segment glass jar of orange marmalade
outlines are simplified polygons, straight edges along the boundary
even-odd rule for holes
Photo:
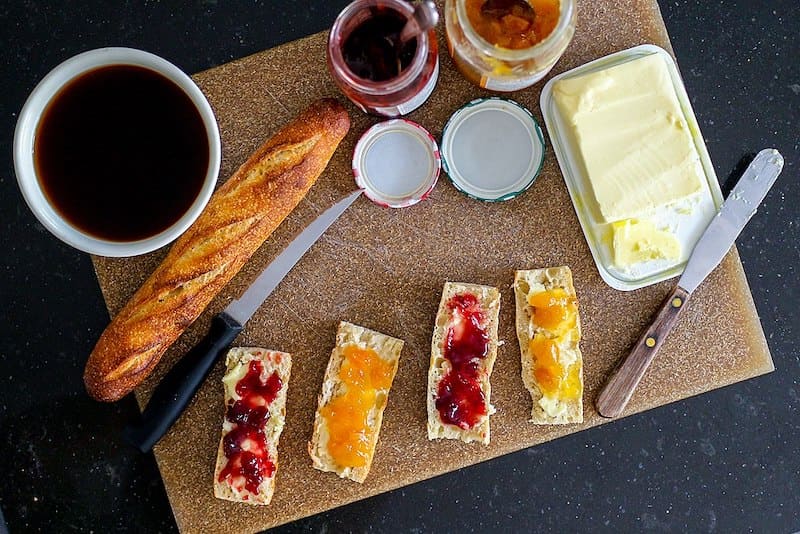
[[[344,9],[337,18],[329,35],[327,55],[329,69],[335,82],[347,97],[365,112],[388,117],[395,117],[409,113],[424,103],[435,88],[439,73],[438,48],[434,30],[419,35],[403,45],[399,45],[399,34],[406,22],[414,15],[414,5],[403,0],[356,0]]]
[[[469,80],[479,86],[493,91],[510,92],[528,87],[540,80],[548,73],[561,56],[574,35],[576,20],[575,0],[526,0],[531,9],[514,0],[446,0],[445,15],[448,50],[458,70]]]

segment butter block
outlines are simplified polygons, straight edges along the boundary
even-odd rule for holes
[[[647,261],[662,259],[669,260],[678,260],[681,256],[681,246],[676,236],[670,232],[657,229],[651,221],[647,220],[628,219],[622,221],[618,221],[612,224],[613,237],[612,242],[614,264],[618,267],[625,268]]]
[[[603,223],[634,218],[665,205],[684,199],[707,188],[703,168],[663,58],[655,53],[595,72],[560,80],[553,87],[553,97],[565,124],[578,146]]]

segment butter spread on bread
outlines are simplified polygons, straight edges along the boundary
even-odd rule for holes
[[[516,304],[516,327],[521,352],[523,381],[532,396],[533,404],[531,421],[538,424],[562,424],[583,422],[583,395],[582,356],[579,346],[581,330],[577,299],[570,269],[565,266],[516,272],[514,285]]]
[[[205,210],[195,222],[174,244],[165,259],[106,328],[90,356],[85,369],[84,380],[89,394],[97,400],[114,401],[130,392],[150,374],[166,350],[203,311],[210,302],[302,199],[324,169],[350,125],[348,114],[336,100],[326,99],[316,102],[259,148],[212,196]]]
[[[221,499],[257,505],[270,504],[275,488],[275,477],[278,466],[278,442],[284,426],[287,389],[291,370],[291,356],[286,353],[257,348],[234,348],[229,351],[226,360],[227,369],[223,380],[225,396],[225,413],[214,475],[214,495]]]
[[[389,392],[397,369],[403,341],[347,322],[340,322],[336,337],[336,344],[329,361],[318,402],[312,438],[309,444],[309,453],[312,459],[313,467],[360,483],[365,480],[369,472],[375,451]]]
[[[491,390],[490,378],[497,353],[497,336],[500,294],[497,288],[479,285],[447,282],[444,287],[432,338],[427,397],[427,410],[428,414],[427,431],[429,439],[447,438],[489,444],[490,440],[489,416],[495,411],[490,402]]]

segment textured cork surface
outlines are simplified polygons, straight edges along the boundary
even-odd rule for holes
[[[486,204],[463,197],[443,176],[428,200],[411,208],[389,211],[360,198],[323,236],[262,306],[237,340],[237,345],[266,347],[293,353],[294,368],[288,391],[286,428],[281,440],[276,493],[271,506],[255,508],[217,500],[213,496],[212,477],[223,412],[222,363],[218,363],[190,408],[154,450],[179,527],[186,532],[253,532],[601,424],[592,403],[604,379],[641,332],[675,280],[626,294],[612,289],[601,280],[585,242],[552,151],[548,148],[542,173],[529,191],[508,203]],[[773,366],[738,256],[734,250],[697,292],[628,406],[628,415],[771,371]],[[425,391],[432,327],[443,284],[447,280],[493,285],[502,291],[499,337],[502,341],[492,379],[492,402],[496,406],[490,446],[452,442],[428,442],[425,433]],[[340,319],[350,321],[406,340],[371,472],[363,486],[313,469],[305,446],[311,435],[316,398]],[[512,279],[515,270],[565,264],[572,268],[582,316],[585,375],[585,424],[562,426],[535,426],[527,423],[531,402],[520,376],[520,356],[514,330]],[[324,33],[209,70],[195,77],[217,113],[223,142],[222,180],[231,175],[256,147],[315,98],[340,95],[326,74]],[[353,128],[308,196],[167,354],[153,376],[136,393],[142,404],[161,376],[207,329],[210,317],[243,291],[256,274],[317,214],[354,188],[349,161],[358,135],[378,120],[352,109]],[[655,0],[580,2],[576,37],[554,70],[555,74],[615,51],[647,42],[671,49]],[[441,75],[437,89],[424,107],[409,116],[437,136],[451,113],[468,100],[486,94],[462,79],[441,46]],[[167,252],[162,250],[143,257],[127,259],[93,258],[110,313],[115,314]],[[512,95],[542,122],[538,102],[541,84]]]

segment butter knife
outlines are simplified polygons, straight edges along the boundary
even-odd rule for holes
[[[226,354],[231,344],[242,330],[245,324],[286,275],[327,229],[363,192],[358,189],[323,212],[296,237],[259,275],[238,300],[234,300],[221,312],[213,317],[209,332],[202,340],[174,365],[154,390],[138,424],[130,425],[123,430],[124,439],[143,452],[148,452],[166,433],[186,408],[218,359]]]
[[[668,295],[651,325],[646,329],[629,354],[614,371],[597,398],[596,406],[600,415],[610,418],[619,416],[626,406],[644,374],[672,329],[691,294],[723,259],[782,171],[784,159],[776,149],[765,149],[757,154],[697,243],[679,280],[675,290]]]

